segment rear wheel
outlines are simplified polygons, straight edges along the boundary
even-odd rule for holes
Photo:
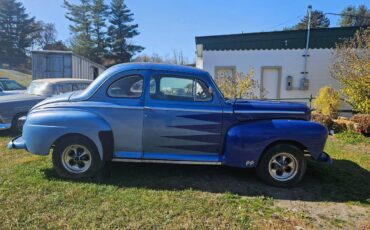
[[[18,134],[22,133],[23,125],[24,124],[23,121],[20,121],[19,118],[23,116],[25,116],[25,114],[19,114],[15,116],[12,121],[11,131],[16,134]]]
[[[102,168],[103,162],[101,159],[96,147],[92,141],[87,138],[80,136],[68,136],[58,141],[54,149],[52,158],[54,167],[59,176],[64,178],[77,179],[92,177]]]
[[[302,179],[305,173],[307,165],[306,160],[304,156],[303,151],[293,145],[289,144],[279,144],[268,149],[263,155],[257,168],[257,172],[260,178],[270,185],[282,187],[290,187],[299,183]]]

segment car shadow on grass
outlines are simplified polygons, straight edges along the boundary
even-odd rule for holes
[[[142,188],[156,190],[163,190],[178,191],[190,189],[206,192],[217,193],[223,193],[228,192],[244,196],[268,196],[276,199],[289,200],[318,201],[351,202],[358,202],[364,204],[370,204],[370,172],[351,161],[345,160],[334,160],[333,166],[329,167],[321,163],[309,162],[307,174],[302,183],[292,188],[279,188],[268,186],[259,180],[254,170],[249,170],[215,166],[183,165],[157,164],[119,163],[111,163],[110,169],[93,179],[82,181],[99,184],[114,185],[121,188]],[[44,171],[46,178],[54,180],[60,180],[53,169],[46,169]],[[73,181],[77,183],[80,181]]]

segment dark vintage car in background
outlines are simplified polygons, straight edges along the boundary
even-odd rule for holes
[[[25,93],[12,95],[0,96],[0,130],[12,129],[12,130],[17,132],[21,131],[21,129],[23,122],[18,120],[20,117],[25,116],[30,109],[35,105],[45,99],[52,96],[74,91],[81,90],[85,89],[91,82],[91,80],[78,79],[66,78],[55,78],[51,79],[41,79],[32,81]]]
[[[25,93],[26,89],[24,86],[13,80],[9,79],[5,77],[0,77],[0,96]]]
[[[331,163],[330,157],[323,151],[328,133],[324,126],[310,121],[311,111],[305,104],[254,100],[228,99],[223,97],[209,73],[198,69],[176,65],[131,63],[114,66],[104,72],[84,91],[66,94],[48,99],[38,104],[28,113],[21,136],[10,141],[8,148],[25,149],[33,154],[48,155],[53,148],[53,163],[57,173],[62,177],[76,179],[94,176],[108,161],[220,165],[241,168],[256,168],[261,179],[272,185],[287,187],[297,184],[303,177],[307,167],[305,154],[316,160]]]

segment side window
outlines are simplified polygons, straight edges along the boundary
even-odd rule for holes
[[[139,75],[134,75],[130,76],[124,77],[118,80],[111,84],[107,91],[108,95],[112,97],[127,98],[136,98],[141,97],[143,89],[143,77]]]
[[[70,92],[72,91],[72,84],[68,83],[63,83],[65,84],[59,84],[59,94]]]
[[[208,101],[212,99],[211,95],[208,91],[206,84],[201,81],[190,78],[170,77],[165,76],[161,77],[152,78],[150,85],[150,94],[152,98],[166,100],[192,101]]]
[[[209,93],[209,89],[205,83],[199,80],[196,80],[195,85],[195,100],[198,101],[208,101],[212,100],[212,96],[210,92]]]
[[[73,85],[72,83],[72,90],[75,91],[79,90],[80,88],[79,89],[79,84],[78,83],[74,83]]]

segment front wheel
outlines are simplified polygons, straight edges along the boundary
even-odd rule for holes
[[[289,144],[279,144],[268,149],[263,155],[257,168],[257,173],[259,177],[267,183],[274,186],[283,187],[290,187],[299,183],[302,179],[305,173],[307,165],[306,160],[303,153],[300,149],[293,145]]]
[[[93,142],[86,138],[81,136],[68,136],[58,141],[54,149],[52,157],[54,167],[58,175],[64,178],[75,179],[79,179],[92,177],[101,169],[103,162],[101,159],[96,147]]]

